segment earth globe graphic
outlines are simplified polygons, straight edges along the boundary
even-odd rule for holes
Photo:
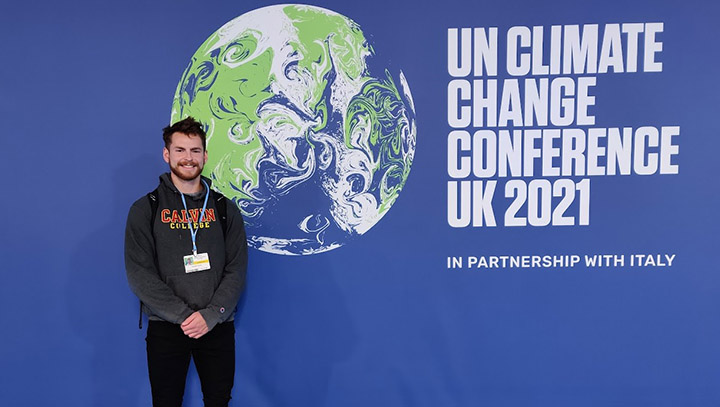
[[[171,123],[191,116],[203,124],[208,136],[207,145],[209,158],[202,173],[212,179],[214,188],[230,199],[242,211],[250,246],[266,252],[287,255],[307,255],[329,251],[368,231],[389,211],[407,181],[415,151],[416,125],[413,101],[405,76],[400,70],[394,75],[379,59],[357,23],[342,15],[319,7],[303,5],[276,5],[252,10],[228,22],[209,37],[193,55],[178,84],[172,106]]]

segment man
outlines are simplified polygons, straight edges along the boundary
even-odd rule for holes
[[[131,289],[139,298],[149,321],[146,338],[148,367],[154,406],[181,407],[189,361],[193,358],[201,383],[205,407],[228,406],[234,379],[235,359],[234,317],[238,301],[244,286],[247,261],[247,245],[242,216],[235,205],[210,189],[210,180],[200,175],[207,160],[206,135],[200,123],[189,117],[163,129],[164,148],[163,157],[172,171],[162,175],[157,190],[137,200],[130,209],[126,226],[125,245],[125,259],[127,276]]]

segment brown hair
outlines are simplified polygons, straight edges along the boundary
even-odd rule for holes
[[[200,137],[204,151],[206,148],[206,134],[201,123],[197,121],[192,117],[188,117],[162,129],[163,130],[163,138],[166,148],[169,148],[172,140],[172,134],[178,132],[189,136],[194,135]]]

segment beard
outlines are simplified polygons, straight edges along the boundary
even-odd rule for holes
[[[186,181],[191,181],[199,177],[203,169],[202,165],[194,161],[181,161],[169,166],[173,174],[179,178]],[[185,165],[195,165],[192,169],[182,167]]]

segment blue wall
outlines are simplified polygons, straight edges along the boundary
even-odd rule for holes
[[[417,147],[410,176],[395,205],[375,227],[336,250],[311,256],[282,256],[251,250],[247,289],[237,317],[237,373],[233,406],[720,406],[720,313],[717,232],[720,226],[718,109],[720,48],[717,3],[699,1],[609,1],[590,4],[575,1],[435,2],[369,2],[314,2],[356,20],[379,53],[408,78],[417,113]],[[191,56],[205,39],[227,21],[267,3],[252,1],[154,1],[94,2],[86,1],[6,3],[0,15],[0,116],[5,125],[0,141],[5,156],[0,162],[6,181],[0,249],[2,255],[0,404],[6,406],[148,406],[150,398],[144,355],[144,332],[137,329],[138,305],[125,280],[122,249],[125,218],[131,202],[154,188],[166,166],[161,157],[160,129],[168,123],[174,90]],[[662,22],[662,72],[597,75],[594,112],[597,127],[679,126],[677,174],[591,177],[590,225],[567,227],[449,227],[447,219],[448,152],[447,87],[447,29],[497,26],[502,37],[510,27]],[[448,269],[447,257],[572,254],[675,255],[672,266],[469,269]],[[185,405],[202,406],[197,374],[191,372]],[[509,201],[498,199],[496,216],[500,221]],[[507,179],[497,178],[499,195]]]

